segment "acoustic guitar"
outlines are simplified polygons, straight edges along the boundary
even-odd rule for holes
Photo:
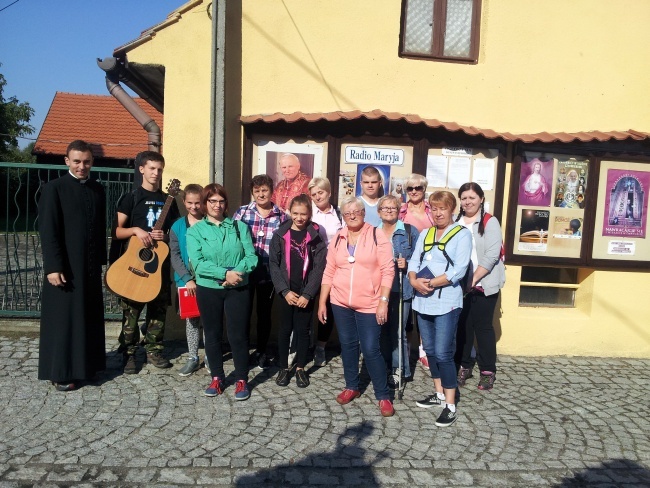
[[[131,236],[128,242],[128,246],[124,254],[109,267],[105,276],[106,287],[113,293],[128,300],[143,303],[147,303],[154,299],[160,292],[162,283],[161,270],[162,264],[169,254],[169,247],[164,241],[154,241],[153,247],[145,247],[139,237]],[[153,230],[161,230],[172,203],[180,188],[180,181],[174,178],[167,187],[168,196],[157,220]]]

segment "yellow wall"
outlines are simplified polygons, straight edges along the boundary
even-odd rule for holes
[[[129,50],[127,55],[129,62],[165,65],[165,76],[163,154],[166,160],[165,185],[170,178],[179,178],[183,186],[189,183],[208,184],[209,178],[210,142],[210,81],[211,51],[211,21],[206,12],[206,7],[209,2],[193,1],[186,4],[168,18],[166,27],[156,31],[153,38]]]
[[[637,130],[650,132],[650,105],[643,102],[649,89],[650,57],[646,56],[650,39],[650,1],[624,0],[612,3],[601,0],[483,0],[480,55],[477,66],[398,58],[400,0],[246,0],[241,6],[241,56],[229,56],[229,104],[241,105],[241,115],[381,109],[513,133],[597,130]],[[507,283],[502,295],[498,350],[503,354],[615,356],[650,357],[650,323],[645,305],[650,284],[649,273],[581,270],[576,309],[524,308],[518,306],[521,268],[507,263]],[[209,125],[211,26],[205,11],[208,2],[194,1],[193,11],[182,13],[179,21],[156,33],[155,38],[129,51],[130,61],[161,63],[166,65],[164,153],[169,162],[167,175],[204,183],[209,177]],[[230,124],[229,154],[237,155],[242,142],[233,114]],[[240,170],[240,156],[231,156],[227,163],[231,176],[228,188],[235,187]],[[237,40],[238,17],[231,10],[228,24]],[[506,169],[504,212],[507,206],[511,164]]]
[[[252,0],[245,2],[242,25],[243,62],[242,111],[244,115],[263,113],[320,112],[381,109],[513,133],[629,129],[650,131],[650,105],[644,103],[649,84],[650,58],[645,54],[650,43],[650,3],[634,0],[615,3],[587,0],[536,0],[484,0],[481,27],[481,47],[478,65],[469,65],[398,58],[400,4],[399,0],[371,0],[350,2],[346,0]],[[617,356],[650,357],[650,322],[644,305],[646,292],[650,287],[649,273],[582,270],[575,309],[525,308],[518,306],[521,267],[507,265],[507,284],[502,294],[498,349],[502,354]],[[509,188],[510,168],[508,164],[505,191]]]
[[[650,41],[650,3],[640,0],[624,0],[614,3],[601,0],[483,0],[479,64],[471,65],[404,59],[398,57],[400,0],[246,0],[243,14],[243,113],[318,112],[379,109],[407,113],[502,131],[525,132],[635,129],[650,132],[650,104],[639,104],[649,89],[650,57],[646,54]]]

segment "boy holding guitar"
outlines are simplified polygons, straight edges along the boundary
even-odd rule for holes
[[[146,322],[146,329],[144,341],[148,362],[159,368],[167,368],[171,364],[163,355],[163,340],[166,314],[170,299],[170,262],[166,244],[169,240],[168,232],[171,225],[180,215],[174,199],[160,189],[165,162],[161,154],[149,150],[141,154],[139,170],[142,175],[142,186],[124,197],[118,205],[117,212],[117,224],[114,237],[118,239],[128,239],[135,236],[140,242],[131,240],[131,245],[140,244],[154,253],[159,246],[167,252],[161,252],[165,257],[155,271],[161,273],[161,284],[154,298],[145,304],[128,298],[129,292],[121,293],[122,297],[120,301],[123,311],[122,330],[119,337],[120,349],[124,355],[124,374],[137,374],[135,354],[139,340],[138,320],[143,308],[147,305]],[[140,272],[133,266],[126,266],[125,274]],[[156,225],[159,218],[164,218],[162,225]],[[120,264],[122,258],[113,264],[113,268]],[[151,262],[156,262],[156,255]]]

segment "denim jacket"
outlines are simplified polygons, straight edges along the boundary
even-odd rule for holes
[[[412,224],[410,227],[411,237],[409,246],[409,239],[406,232],[405,224],[398,220],[392,238],[393,255],[396,259],[400,254],[408,262],[412,255],[419,236],[418,230]],[[407,275],[407,269],[402,270],[403,288],[402,299],[409,300],[413,298],[414,292]],[[399,274],[396,261],[395,263],[395,276],[391,290],[392,293],[399,293]],[[383,222],[379,227],[380,229],[383,225]]]

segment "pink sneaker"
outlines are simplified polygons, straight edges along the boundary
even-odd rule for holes
[[[386,399],[387,400],[380,400],[379,403],[380,411],[382,416],[386,417],[390,417],[394,415],[395,411],[392,403],[390,400]]]
[[[360,392],[357,390],[345,389],[337,396],[336,401],[341,405],[345,405],[349,403],[354,399],[360,397]]]

